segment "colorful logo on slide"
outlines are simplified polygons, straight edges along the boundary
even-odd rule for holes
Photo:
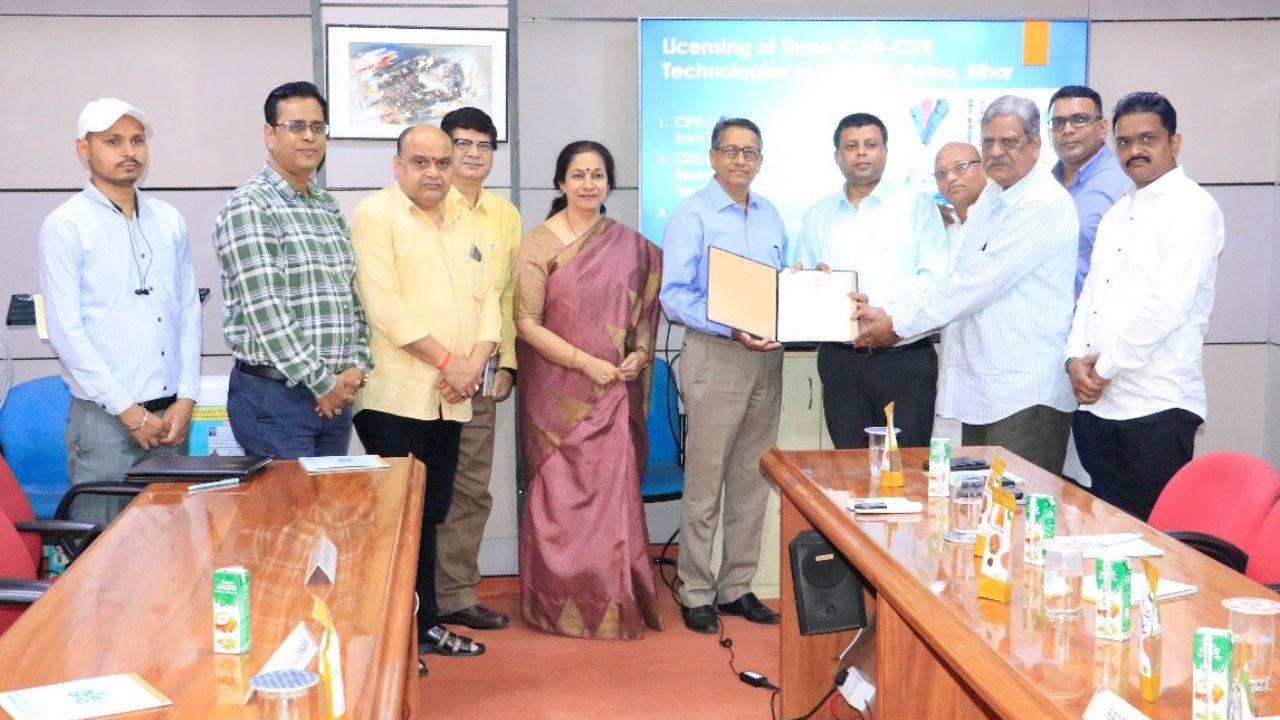
[[[920,101],[919,105],[909,109],[916,129],[921,141],[925,145],[929,145],[936,130],[949,111],[949,104],[946,98],[935,100],[926,98]]]

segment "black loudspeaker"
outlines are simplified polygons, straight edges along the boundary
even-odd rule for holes
[[[821,534],[813,529],[799,533],[789,544],[789,552],[797,615],[801,635],[812,635],[865,627],[867,622],[861,577]]]

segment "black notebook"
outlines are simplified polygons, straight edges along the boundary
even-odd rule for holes
[[[164,479],[175,481],[197,481],[207,479],[240,477],[246,478],[271,462],[272,458],[256,456],[191,456],[171,455],[150,458],[130,468],[125,474],[125,481],[146,483]]]

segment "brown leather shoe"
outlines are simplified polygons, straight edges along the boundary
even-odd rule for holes
[[[440,622],[450,624],[460,624],[472,629],[483,630],[493,630],[505,628],[510,622],[508,616],[486,608],[478,604],[439,617]]]

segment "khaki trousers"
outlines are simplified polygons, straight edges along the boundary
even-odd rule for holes
[[[685,607],[732,602],[750,590],[757,566],[770,483],[759,467],[760,457],[776,444],[781,400],[783,351],[752,352],[733,340],[687,330],[680,358],[679,376],[688,422],[678,573],[683,584],[680,598]],[[712,543],[723,493],[722,563],[715,577],[710,570]]]
[[[458,464],[454,482],[451,508],[446,520],[437,530],[436,596],[440,614],[449,614],[477,604],[478,598],[475,589],[481,578],[478,566],[479,549],[492,504],[489,487],[494,449],[496,402],[490,397],[477,397],[472,399],[473,420],[462,425]]]

